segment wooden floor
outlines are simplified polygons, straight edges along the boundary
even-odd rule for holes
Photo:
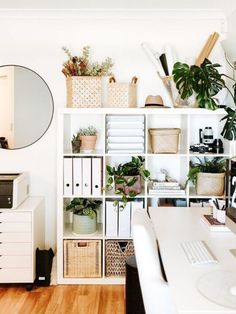
[[[0,285],[0,314],[52,314],[50,313],[65,314],[125,314],[124,291],[124,286],[120,285],[110,286],[112,285],[61,285],[36,288],[29,292],[22,286],[14,286]]]

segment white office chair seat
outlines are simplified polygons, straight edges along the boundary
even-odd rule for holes
[[[161,268],[160,259],[158,253],[157,244],[155,235],[150,218],[149,218],[145,209],[138,209],[134,212],[133,221],[133,236],[136,259],[140,283],[146,314],[177,314],[169,288],[168,283],[164,280]]]

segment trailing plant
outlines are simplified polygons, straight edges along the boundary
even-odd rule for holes
[[[74,198],[66,208],[66,211],[71,211],[75,215],[89,216],[92,219],[96,218],[97,210],[99,209],[102,202],[101,200],[90,199],[86,198]]]
[[[225,88],[228,91],[234,102],[235,107],[236,105],[236,81],[232,78],[225,74],[219,73],[218,69],[221,65],[212,63],[206,58],[203,63],[199,66],[193,65],[190,66],[184,63],[178,62],[174,64],[173,72],[172,72],[174,81],[181,97],[184,100],[196,93],[196,99],[198,103],[200,108],[204,108],[214,110],[218,108],[218,104],[215,97],[219,91]],[[220,120],[226,120],[225,124],[221,133],[223,137],[229,140],[236,140],[236,111],[229,107],[225,107],[226,115]],[[224,77],[225,77],[233,81],[233,93],[231,90],[226,84]]]
[[[64,47],[62,47],[63,51],[65,52],[68,57],[67,61],[63,63],[63,67],[62,72],[66,77],[77,76],[109,76],[113,74],[110,71],[113,65],[112,59],[108,57],[104,61],[100,63],[96,62],[92,63],[90,61],[90,48],[89,46],[85,46],[82,51],[82,55],[80,56],[73,56],[68,48]]]
[[[135,177],[140,175],[143,180],[150,180],[150,173],[144,166],[145,159],[142,156],[132,157],[131,161],[123,164],[119,164],[116,168],[109,165],[105,166],[108,174],[106,190],[110,190],[117,185],[123,186],[115,189],[115,194],[120,195],[122,200],[124,204],[123,206],[124,208],[128,201],[131,201],[139,194],[134,191],[130,191],[126,194],[126,188],[130,188],[130,187],[134,186],[138,179],[139,178]],[[115,207],[118,203],[117,199],[114,203]]]
[[[226,164],[225,160],[221,157],[215,157],[211,159],[205,157],[202,159],[195,157],[198,160],[194,162],[191,159],[190,164],[190,168],[187,176],[188,178],[186,184],[190,181],[195,185],[196,185],[197,177],[198,173],[202,172],[205,173],[224,173],[226,170]]]
[[[88,126],[87,128],[80,128],[77,134],[77,136],[95,136],[97,134],[97,130],[96,128],[92,126]]]

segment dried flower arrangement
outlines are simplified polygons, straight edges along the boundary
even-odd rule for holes
[[[108,57],[101,63],[96,62],[92,63],[91,64],[89,60],[90,54],[90,47],[88,46],[84,46],[86,47],[83,47],[82,55],[80,56],[73,56],[68,48],[64,47],[62,47],[63,51],[68,55],[69,60],[64,63],[63,66],[62,72],[66,77],[77,76],[109,76],[113,74],[110,71],[113,65],[112,59]]]

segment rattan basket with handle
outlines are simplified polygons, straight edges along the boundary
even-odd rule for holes
[[[110,107],[129,108],[133,108],[137,106],[137,77],[133,77],[131,81],[132,82],[117,82],[115,78],[111,77],[109,80],[108,89],[108,93],[107,106],[105,107]]]
[[[94,108],[101,107],[102,101],[102,78],[98,76],[73,76],[66,79],[67,89],[67,107],[90,108]]]
[[[101,240],[64,240],[64,277],[69,278],[77,278],[82,277],[86,278],[97,277],[101,277]]]
[[[224,183],[225,173],[201,173],[201,172],[197,174],[197,180],[196,191],[197,195],[216,196],[222,196],[224,193]]]

